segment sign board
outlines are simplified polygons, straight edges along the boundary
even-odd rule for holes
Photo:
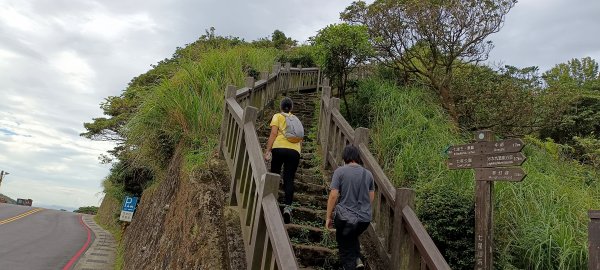
[[[520,168],[506,168],[509,166],[519,166],[525,161],[526,157],[520,152],[524,147],[524,142],[520,139],[511,139],[495,141],[493,132],[486,130],[482,130],[475,133],[475,143],[452,146],[447,150],[448,158],[447,164],[449,169],[464,169],[475,168],[476,189],[475,196],[475,245],[476,249],[475,258],[475,270],[489,270],[493,269],[493,255],[492,251],[493,241],[493,211],[492,198],[494,181],[509,181],[518,182],[523,180],[527,174]]]
[[[499,167],[510,166],[516,166],[520,165],[524,162],[526,158],[523,154],[519,152],[520,153],[511,153],[489,154],[480,155],[472,156],[468,156],[457,158],[452,158],[448,159],[448,164],[449,169],[456,169],[479,168]]]
[[[523,180],[526,175],[523,169],[519,168],[475,168],[475,180],[480,181],[508,181],[519,182]]]
[[[136,208],[138,198],[136,197],[126,197],[124,200],[122,209],[121,214],[119,220],[129,222],[131,222],[134,213]]]
[[[447,152],[450,158],[457,157],[473,156],[475,155],[497,153],[511,153],[520,152],[523,148],[525,144],[521,139],[506,139],[506,140],[486,142],[479,142],[467,144],[451,146]]]

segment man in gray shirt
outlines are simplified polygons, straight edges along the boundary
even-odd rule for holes
[[[332,228],[335,224],[336,232],[336,238],[338,245],[340,259],[344,270],[362,269],[364,266],[360,260],[360,245],[358,237],[367,229],[370,223],[372,215],[371,210],[371,204],[374,198],[374,180],[371,172],[361,166],[360,154],[357,148],[352,145],[347,145],[344,149],[342,155],[345,165],[335,170],[330,188],[330,192],[327,206],[326,223],[326,228]],[[335,219],[333,216],[333,210],[335,207]]]

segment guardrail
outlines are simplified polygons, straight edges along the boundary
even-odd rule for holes
[[[288,63],[283,69],[280,64],[275,64],[271,73],[265,72],[261,73],[261,79],[256,82],[251,76],[246,79],[245,87],[238,89],[234,86],[228,86],[225,95],[224,113],[221,127],[220,150],[221,157],[225,159],[231,176],[230,205],[239,207],[240,213],[240,219],[247,260],[248,269],[298,269],[291,243],[287,234],[277,201],[280,175],[267,172],[257,134],[255,122],[259,112],[263,110],[268,103],[276,98],[279,93],[293,90],[316,89],[319,82],[320,73],[318,68],[291,68]]]
[[[359,149],[361,158],[365,167],[373,173],[375,189],[375,199],[373,205],[373,220],[367,231],[370,237],[377,245],[379,256],[388,269],[451,269],[417,217],[414,211],[414,190],[394,187],[368,148],[369,140],[369,130],[361,127],[354,130],[340,113],[340,99],[331,97],[331,89],[326,78],[323,83],[320,110],[318,139],[321,145],[324,167],[335,169],[343,164],[341,153],[346,144],[354,144]]]

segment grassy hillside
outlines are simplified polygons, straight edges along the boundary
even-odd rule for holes
[[[398,88],[392,84],[380,81],[367,81],[361,83],[351,105],[354,111],[370,120],[372,132],[372,148],[394,182],[398,186],[408,186],[416,189],[419,216],[453,268],[458,269],[472,269],[474,213],[474,182],[471,170],[447,170],[445,163],[445,150],[450,145],[467,142],[472,135],[468,133],[463,134],[455,128],[434,98],[427,90],[416,88]],[[560,146],[551,142],[544,142],[528,136],[524,152],[528,159],[524,166],[529,176],[522,183],[498,183],[494,191],[495,239],[496,247],[495,252],[497,269],[585,269],[587,264],[587,210],[600,207],[600,187],[598,183],[599,172],[562,157]]]
[[[15,204],[16,204],[16,201],[13,199],[0,193],[0,200],[6,201],[6,203]]]
[[[119,241],[117,269],[142,263],[148,263],[153,265],[154,261],[128,259],[141,251],[125,251],[124,247],[143,243],[149,250],[181,253],[179,262],[209,261],[217,259],[199,256],[196,244],[185,242],[178,247],[195,255],[183,256],[180,250],[163,247],[170,242],[157,241],[160,237],[188,239],[193,242],[204,243],[206,239],[221,235],[215,230],[209,228],[208,223],[193,228],[206,228],[189,231],[167,223],[172,222],[181,226],[190,224],[183,221],[204,222],[202,218],[206,215],[206,207],[194,205],[206,201],[221,201],[225,196],[213,195],[215,191],[198,185],[205,173],[211,170],[210,159],[215,156],[222,115],[224,92],[227,85],[243,86],[245,77],[258,75],[260,71],[269,71],[281,52],[273,48],[257,48],[236,38],[226,38],[207,35],[183,48],[178,48],[172,58],[161,61],[148,72],[133,79],[121,95],[107,98],[102,107],[107,117],[97,118],[92,122],[84,124],[89,132],[82,135],[92,139],[109,139],[120,143],[111,153],[113,168],[103,183],[106,196],[100,208],[97,221],[113,232]],[[137,231],[122,231],[118,216],[118,204],[126,194],[143,197],[138,208],[137,217],[131,224],[132,228],[145,228]],[[205,200],[178,204],[170,200],[180,197],[184,198],[204,195]],[[172,206],[172,211],[153,207],[154,204]],[[211,188],[219,191],[222,186],[212,182]],[[222,212],[216,205],[213,211]],[[181,191],[175,187],[186,186]],[[180,215],[179,211],[184,211],[187,215]],[[173,233],[166,228],[177,229]]]

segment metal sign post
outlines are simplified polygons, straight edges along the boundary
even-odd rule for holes
[[[475,132],[475,143],[453,146],[450,147],[447,152],[449,156],[447,164],[449,169],[467,169],[471,168],[475,169],[476,190],[475,195],[475,270],[493,270],[493,181],[505,181],[520,182],[525,178],[526,174],[521,168],[506,168],[506,166],[520,166],[527,158],[520,152],[524,146],[524,142],[520,139],[510,139],[499,141],[494,141],[492,132],[487,130]]]
[[[128,222],[132,222],[131,221],[136,208],[138,198],[136,197],[126,197],[123,202],[123,206],[119,220]]]

